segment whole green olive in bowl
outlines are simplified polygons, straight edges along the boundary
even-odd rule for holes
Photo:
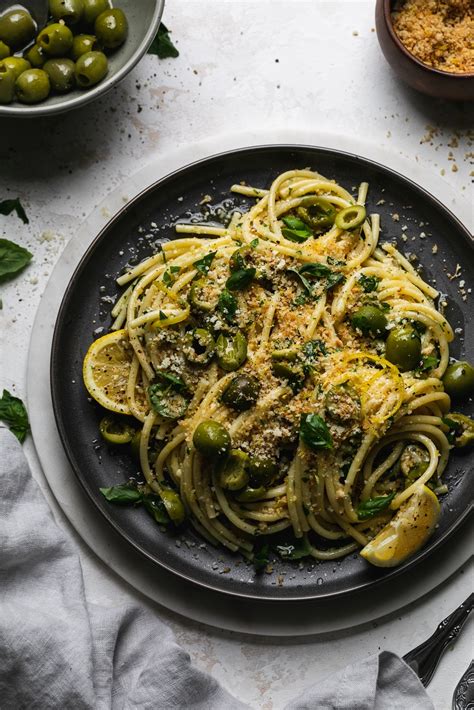
[[[29,81],[19,83],[28,92],[34,84],[37,90],[28,94],[29,103],[23,103],[26,96],[18,97],[18,80],[22,74],[16,75],[13,95],[11,91],[11,72],[3,71],[0,99],[0,116],[32,117],[56,114],[78,108],[104,95],[124,78],[145,54],[157,33],[166,0],[57,0],[49,0],[49,22],[43,29],[37,27],[26,10],[18,10],[12,0],[12,9],[0,13],[0,62],[13,58],[26,60],[21,70],[42,70],[46,75],[29,75]],[[84,55],[100,52],[100,58],[88,59],[84,70]],[[72,80],[69,61],[80,63],[79,72],[75,66]],[[56,59],[66,63],[51,64],[44,70],[45,63]],[[49,92],[44,93],[49,78]],[[10,15],[14,10],[15,14],[12,21]],[[100,39],[96,35],[96,24]]]

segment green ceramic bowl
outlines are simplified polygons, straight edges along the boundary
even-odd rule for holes
[[[28,117],[45,116],[68,111],[82,106],[105,94],[129,73],[147,51],[157,32],[161,20],[165,0],[114,0],[113,5],[122,9],[126,14],[129,24],[129,33],[126,42],[109,57],[109,71],[105,79],[90,90],[76,90],[64,95],[53,95],[41,103],[34,105],[24,105],[17,102],[6,105],[0,105],[0,117],[6,116],[13,117]]]

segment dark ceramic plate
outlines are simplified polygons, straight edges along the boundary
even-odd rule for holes
[[[468,232],[444,206],[413,182],[382,166],[357,156],[332,150],[303,146],[267,146],[240,150],[215,156],[188,166],[166,177],[148,188],[113,218],[88,249],[69,284],[58,315],[52,348],[51,375],[53,404],[59,433],[75,474],[98,510],[130,545],[160,566],[203,586],[231,594],[252,598],[282,600],[312,598],[340,595],[375,584],[407,570],[430,554],[435,565],[434,552],[461,523],[469,512],[472,455],[453,454],[445,477],[451,491],[442,500],[442,514],[438,528],[426,547],[407,563],[393,570],[382,570],[372,567],[355,554],[336,562],[286,562],[275,560],[273,573],[256,575],[251,565],[238,556],[204,543],[190,528],[178,535],[160,531],[144,510],[119,507],[106,503],[98,489],[123,482],[136,473],[136,466],[127,455],[110,449],[98,440],[98,424],[104,411],[88,398],[81,376],[83,358],[92,340],[111,326],[110,307],[118,292],[115,280],[130,260],[134,263],[153,252],[161,241],[175,238],[173,224],[177,218],[191,218],[205,210],[209,219],[219,215],[218,205],[250,205],[252,201],[229,195],[230,184],[244,180],[254,186],[268,186],[278,174],[291,168],[311,167],[351,189],[364,180],[370,183],[368,208],[380,212],[383,229],[382,240],[398,240],[401,250],[416,254],[423,265],[424,277],[448,297],[447,316],[454,327],[470,334],[472,326],[471,295],[464,302],[460,289],[460,280],[464,279],[466,291],[474,268],[474,253]],[[472,339],[463,342],[461,334],[452,345],[451,353],[474,361],[474,343]],[[457,263],[462,267],[462,277],[451,280],[448,275],[456,272]],[[212,195],[212,205],[200,206],[203,195]]]

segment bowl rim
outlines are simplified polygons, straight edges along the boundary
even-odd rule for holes
[[[100,96],[104,95],[119,83],[137,64],[145,54],[152,42],[158,30],[164,10],[165,0],[155,0],[155,6],[152,19],[145,35],[128,61],[113,75],[105,79],[90,90],[79,94],[72,99],[65,95],[65,101],[53,104],[43,103],[35,106],[11,105],[0,105],[0,118],[11,117],[34,118],[40,116],[48,116],[72,110],[86,105]]]
[[[464,72],[460,73],[444,71],[428,65],[423,62],[410,52],[400,39],[394,29],[392,19],[392,6],[395,0],[382,0],[383,6],[383,12],[386,25],[389,33],[392,39],[405,56],[415,64],[428,73],[432,73],[446,79],[467,80],[474,80],[474,72]]]

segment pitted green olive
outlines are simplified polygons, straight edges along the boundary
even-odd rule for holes
[[[90,51],[80,56],[75,65],[75,75],[77,83],[81,88],[88,88],[100,82],[106,75],[108,71],[108,62],[107,58],[103,52],[95,51]]]
[[[185,356],[188,361],[194,364],[204,365],[210,362],[215,352],[215,341],[210,331],[204,328],[198,328],[187,333],[184,339],[183,350]]]
[[[15,83],[16,79],[13,71],[7,67],[0,64],[0,104],[6,104],[11,103],[14,97],[15,91]]]
[[[226,490],[235,491],[240,490],[247,485],[249,478],[246,468],[249,457],[246,453],[238,449],[231,449],[228,457],[218,474],[219,485]]]
[[[44,100],[50,94],[50,81],[47,73],[41,69],[29,69],[20,74],[15,83],[17,99],[21,102],[27,104],[33,104]]]
[[[338,228],[342,230],[349,231],[353,230],[361,226],[364,222],[366,218],[366,210],[363,205],[355,204],[338,212],[335,219],[335,223]]]
[[[5,13],[0,16],[0,40],[6,44],[11,49],[23,48],[33,39],[36,29],[35,24],[29,12],[23,9],[14,9]]]
[[[96,51],[100,50],[100,46],[95,35],[81,34],[74,37],[71,51],[71,55],[74,61],[78,61],[79,57],[88,52],[92,51]]]
[[[325,400],[326,410],[329,417],[338,424],[346,424],[359,422],[361,418],[361,404],[359,396],[356,390],[348,383],[334,386],[329,389],[326,395]]]
[[[24,57],[30,64],[34,68],[42,68],[47,58],[44,53],[42,49],[38,44],[34,44],[24,53]]]
[[[232,253],[229,263],[229,267],[232,272],[236,272],[245,269],[250,265],[250,261],[252,253],[252,249],[248,246],[242,246]]]
[[[233,378],[221,396],[221,401],[233,409],[240,411],[244,411],[252,407],[256,403],[260,389],[260,383],[258,379],[252,375],[242,374]]]
[[[412,481],[417,479],[428,468],[429,462],[429,455],[426,449],[416,444],[409,443],[404,449],[400,458],[400,468],[403,474]]]
[[[474,445],[474,421],[469,417],[459,413],[449,413],[446,418],[446,420],[454,431],[454,445],[458,448],[460,448]]]
[[[460,361],[449,364],[443,377],[443,383],[445,391],[453,398],[458,398],[467,397],[474,392],[474,369],[471,364],[465,361]]]
[[[239,330],[234,337],[219,335],[216,346],[217,359],[220,367],[226,371],[233,371],[238,369],[245,361],[247,357],[247,341],[244,335]]]
[[[111,444],[117,445],[130,443],[132,441],[135,431],[129,424],[116,417],[106,416],[101,421],[99,425],[100,433],[104,440]]]
[[[231,438],[226,428],[221,424],[213,420],[205,420],[198,425],[195,430],[193,436],[193,443],[195,447],[200,453],[209,458],[216,458],[226,456],[230,450],[231,444]]]
[[[13,72],[16,80],[25,70],[31,69],[31,65],[29,61],[21,57],[13,56],[7,58],[0,61],[0,67],[5,67]]]
[[[387,325],[387,318],[381,308],[371,305],[364,305],[354,312],[351,317],[351,324],[355,329],[360,331],[365,335],[371,335],[377,337],[382,337],[385,333]]]
[[[250,479],[250,483],[253,487],[268,486],[273,482],[279,471],[278,465],[270,459],[256,456],[250,456],[248,464],[248,468]]]
[[[45,27],[39,34],[37,38],[37,43],[48,56],[64,56],[68,54],[72,47],[73,43],[73,35],[70,29],[65,25],[61,23],[54,23]]]
[[[65,93],[71,90],[75,84],[75,68],[74,63],[71,59],[54,58],[49,60],[44,64],[43,68],[49,77],[52,89],[58,93]]]
[[[327,231],[333,224],[335,219],[336,213],[334,206],[326,198],[313,196],[304,197],[296,211],[299,217],[316,233],[321,233]]]
[[[95,34],[102,46],[108,49],[114,49],[120,46],[126,39],[128,32],[128,21],[123,11],[119,8],[104,10],[96,19],[94,24]]]
[[[419,334],[410,324],[406,324],[395,327],[390,333],[386,341],[385,348],[385,358],[398,367],[399,370],[403,372],[409,371],[414,369],[419,365],[421,357],[421,343]]]
[[[49,0],[49,9],[52,16],[57,21],[62,20],[69,25],[77,24],[83,15],[84,7],[83,0]]]

